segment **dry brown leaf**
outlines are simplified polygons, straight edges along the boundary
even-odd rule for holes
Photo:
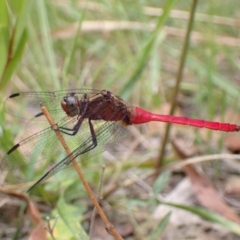
[[[238,176],[234,176],[229,178],[228,177],[225,188],[225,193],[230,195],[232,194],[240,196],[240,177]]]
[[[239,134],[231,134],[227,136],[225,140],[225,145],[227,149],[233,153],[236,153],[240,152],[240,138]]]
[[[202,205],[211,210],[223,216],[240,224],[240,218],[234,213],[232,209],[228,207],[228,205],[224,202],[210,182],[202,175],[197,172],[193,165],[188,165],[184,167],[186,173],[190,179],[192,184],[193,190],[198,200],[201,204]],[[172,144],[175,150],[179,155],[182,159],[184,159],[189,157],[185,155],[184,151],[180,148],[176,142],[177,141],[172,141]]]
[[[32,222],[36,227],[31,233],[29,237],[30,240],[47,240],[47,233],[44,227],[45,224],[44,223],[38,210],[27,194],[7,187],[1,187],[0,190],[0,192],[7,194],[7,195],[15,197],[22,200],[26,201],[27,205],[27,213]]]

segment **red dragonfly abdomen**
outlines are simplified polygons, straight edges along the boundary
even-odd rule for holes
[[[140,124],[152,121],[156,121],[173,123],[177,124],[188,125],[200,128],[205,128],[222,131],[231,132],[239,131],[240,130],[240,126],[233,124],[215,122],[202,120],[198,119],[194,119],[183,117],[174,116],[157,114],[151,113],[142,109],[138,107],[134,107],[131,113],[130,122],[130,123],[135,124]]]

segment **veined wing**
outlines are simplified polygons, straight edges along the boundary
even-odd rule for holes
[[[5,170],[11,170],[31,164],[38,162],[44,161],[48,161],[55,158],[60,155],[64,157],[68,154],[66,154],[57,137],[55,132],[52,127],[48,127],[41,131],[40,131],[21,141],[10,149],[1,161],[0,164],[0,169]],[[93,144],[89,125],[88,118],[82,120],[83,121],[77,134],[73,136],[66,134],[62,134],[71,151],[75,150],[80,146],[86,145],[86,148],[89,147],[89,144]],[[111,121],[114,117],[120,110],[118,110],[109,117],[109,123],[101,120],[95,121],[90,121],[92,122],[95,133],[100,136],[97,136],[97,140],[101,140],[101,133],[102,126],[109,126],[109,131],[112,132],[116,123]],[[65,116],[63,119],[56,123],[59,128],[70,129],[74,128],[78,121],[78,116],[72,117]],[[97,107],[91,114],[96,114],[96,112],[101,110],[104,112],[107,108],[101,108],[101,104],[98,109]],[[107,144],[109,142],[104,140]]]
[[[61,106],[61,102],[64,96],[65,96],[69,93],[76,93],[80,100],[84,94],[89,94],[87,95],[93,96],[100,93],[100,90],[86,89],[70,89],[68,90],[64,90],[52,92],[23,92],[15,93],[11,95],[6,99],[4,103],[4,107],[5,111],[13,116],[25,119],[31,119],[36,117],[37,121],[39,119],[38,116],[41,115],[40,103],[43,103],[51,114],[53,118],[57,121],[66,116],[66,113],[62,110]],[[45,117],[40,120],[45,120]]]
[[[10,149],[1,161],[0,164],[0,168],[3,170],[11,170],[41,161],[42,160],[48,161],[51,159],[53,159],[62,154],[66,155],[56,136],[55,131],[50,127],[48,127],[43,130],[34,134],[27,138],[21,141]],[[70,136],[64,133],[63,135],[65,139],[69,144],[70,149],[73,150],[81,143],[81,139],[88,138],[89,133],[89,129],[87,119],[83,121],[81,128],[81,132],[74,136]],[[65,116],[60,122],[56,123],[62,127],[71,128],[75,125],[77,121],[77,117],[70,118]]]
[[[128,134],[128,128],[125,124],[124,126],[121,121],[114,122],[108,121],[107,122],[103,121],[96,121],[94,125],[97,141],[97,145],[95,148],[93,145],[93,141],[92,137],[89,137],[78,147],[69,155],[64,158],[47,172],[44,176],[37,181],[28,191],[29,191],[42,182],[46,181],[49,178],[64,168],[72,166],[73,159],[75,159],[77,164],[96,155],[111,147],[122,139]]]
[[[104,104],[100,101],[95,103],[94,107],[89,109],[87,115],[88,117],[82,120],[79,132],[73,136],[66,133],[62,134],[69,147],[72,155],[68,157],[57,138],[55,131],[52,127],[48,127],[41,131],[36,133],[20,142],[10,149],[0,163],[0,168],[4,170],[10,170],[43,160],[49,160],[54,159],[58,156],[62,156],[63,160],[56,165],[41,178],[37,183],[45,180],[57,172],[66,167],[69,166],[73,158],[80,156],[76,161],[81,161],[103,151],[107,147],[113,144],[124,137],[127,132],[126,123],[119,118],[121,115],[125,120],[125,115],[122,115],[122,111],[125,106],[123,105],[113,109],[112,108],[108,109],[109,104]],[[64,91],[47,93],[37,92],[16,94],[9,97],[9,101],[15,98],[22,98],[26,106],[26,109],[35,111],[35,110],[40,102],[46,105],[55,121],[55,117],[54,113],[58,110],[56,103],[60,105],[63,97],[70,92],[71,93],[79,94],[79,99],[83,98],[83,94],[92,94],[89,96],[94,98],[102,92],[94,90],[89,90],[89,93],[84,90],[70,90]],[[69,117],[64,114],[64,116],[61,120],[57,122],[58,127],[63,130],[69,129],[73,129],[76,124],[82,116]],[[90,129],[89,120],[90,118],[95,134],[91,134]],[[47,101],[49,98],[53,98],[52,104]],[[101,119],[99,120],[91,120],[91,115],[95,119]],[[30,99],[30,101],[25,99]]]

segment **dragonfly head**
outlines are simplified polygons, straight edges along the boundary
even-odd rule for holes
[[[65,96],[61,102],[61,106],[64,111],[65,111],[68,116],[73,117],[79,114],[79,104],[78,97],[73,93],[71,93],[66,96]]]

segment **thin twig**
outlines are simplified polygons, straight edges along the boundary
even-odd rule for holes
[[[102,186],[104,173],[105,171],[105,164],[103,164],[99,183],[97,198],[99,202],[100,199],[101,197]],[[95,221],[96,211],[96,207],[94,207],[91,218],[91,221],[89,233],[90,239],[92,239],[93,233],[93,229]]]
[[[197,1],[198,0],[193,0],[193,2],[191,10],[191,14],[189,19],[188,26],[185,39],[181,57],[177,75],[176,82],[171,102],[171,107],[169,115],[173,115],[175,110],[176,105],[176,101],[180,85],[180,83],[182,79],[183,71],[186,59],[188,47],[189,47],[190,35],[192,28],[194,20],[194,15],[196,11]],[[156,177],[157,175],[158,169],[162,166],[163,162],[164,155],[167,142],[170,130],[171,124],[168,123],[166,127],[165,135],[161,144],[161,146],[158,159],[157,159],[155,168],[156,170]]]
[[[70,150],[61,133],[58,129],[57,126],[52,118],[49,113],[46,107],[41,103],[41,109],[43,113],[54,130],[58,138],[66,152],[71,158],[71,162],[77,173],[87,192],[89,196],[97,210],[101,218],[104,223],[109,234],[111,234],[115,239],[119,240],[123,240],[123,239],[119,234],[114,227],[109,221],[104,213],[91,189],[89,185],[86,181],[84,176],[80,168],[75,159],[72,155]]]
[[[238,18],[232,18],[215,15],[206,14],[200,13],[196,13],[195,16],[195,20],[197,21],[215,24],[226,25],[226,26],[235,27],[239,28],[240,24],[240,22]],[[179,19],[188,20],[190,15],[191,14],[187,11],[186,11],[174,9],[170,11],[169,17],[176,19]],[[143,10],[146,15],[153,16],[158,16],[162,15],[163,9],[159,8],[145,6],[144,8],[143,6]]]
[[[58,216],[56,216],[56,217],[52,226],[51,226],[50,222],[50,218],[48,217],[46,218],[47,222],[47,227],[44,228],[49,232],[49,233],[51,236],[53,240],[56,240],[54,236],[54,229],[56,225],[58,218]]]

